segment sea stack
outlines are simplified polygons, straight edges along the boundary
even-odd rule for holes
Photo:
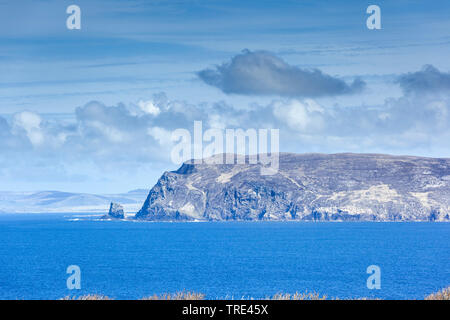
[[[108,214],[103,218],[119,219],[123,219],[125,218],[123,206],[117,203],[111,202],[110,207]]]

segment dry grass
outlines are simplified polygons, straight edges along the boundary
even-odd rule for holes
[[[140,300],[205,300],[205,294],[196,292],[184,291],[173,293],[165,293],[160,295],[156,295],[144,297]],[[272,296],[266,297],[265,300],[327,300],[327,296],[314,292],[305,292],[303,293],[297,292],[293,294],[285,293],[278,293]],[[92,294],[87,295],[79,296],[66,296],[60,300],[114,300],[106,295]],[[435,293],[433,293],[425,297],[425,300],[450,300],[450,286]],[[363,298],[343,299],[344,300],[380,300],[376,298],[372,298],[362,297]],[[241,300],[255,300],[253,297],[242,297]],[[341,300],[338,298],[331,298],[334,300]],[[231,299],[228,296],[224,299]]]
[[[142,298],[141,300],[204,300],[205,298],[205,294],[193,292],[185,291],[181,291],[183,292],[177,292],[173,294],[167,293],[160,295],[155,295]]]
[[[356,298],[347,298],[345,299],[335,298],[332,300],[353,300],[351,301],[356,300],[381,300],[383,299],[371,297],[358,297]]]
[[[442,289],[442,290],[435,293],[433,293],[425,297],[425,300],[450,300],[450,287],[449,287]]]
[[[317,294],[319,293],[314,292],[308,293],[310,292],[301,293],[297,292],[294,294],[282,293],[278,293],[271,297],[268,297],[267,300],[326,300],[328,296]]]
[[[102,295],[94,294],[87,294],[89,295],[77,296],[79,297],[73,296],[74,297],[67,296],[61,299],[62,300],[114,300],[110,298],[110,297]]]

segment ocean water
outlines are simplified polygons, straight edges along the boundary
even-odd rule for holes
[[[422,299],[425,295],[450,285],[450,223],[330,223],[262,222],[186,223],[166,223],[78,220],[74,221],[65,215],[0,215],[0,299],[57,299],[62,297],[94,293],[107,295],[119,299],[133,299],[186,289],[205,293],[207,298],[213,299],[250,297],[261,298],[280,292],[315,291],[330,297],[348,298],[353,297],[374,297],[392,299]],[[381,290],[368,290],[366,283],[368,276],[366,270],[369,265],[378,265],[381,269]],[[66,285],[68,265],[78,265],[81,270],[81,290],[69,290]]]

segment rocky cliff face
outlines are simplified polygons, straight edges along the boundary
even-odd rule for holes
[[[207,221],[228,220],[293,220],[316,221],[450,221],[450,159],[441,159],[371,154],[280,154],[280,166],[277,174],[264,176],[260,174],[260,165],[242,164],[229,165],[199,164],[185,163],[177,171],[164,173],[157,183],[151,190],[142,208],[136,215],[136,219],[157,220],[203,220]]]

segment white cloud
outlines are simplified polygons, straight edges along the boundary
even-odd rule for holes
[[[315,132],[319,131],[323,128],[324,124],[323,113],[324,115],[324,108],[311,99],[308,99],[304,101],[292,100],[285,102],[278,101],[273,104],[273,114],[281,121],[287,123],[290,129],[301,132]]]
[[[153,101],[149,100],[150,101],[146,101],[140,100],[138,103],[139,108],[144,112],[152,115],[157,116],[161,111],[158,107],[154,105]]]
[[[152,128],[148,128],[148,134],[154,138],[156,140],[157,140],[160,146],[169,146],[172,144],[171,135],[171,131],[165,129],[160,127],[150,127]]]
[[[37,114],[32,112],[27,111],[23,111],[14,115],[13,122],[13,130],[20,133],[20,131],[24,130],[29,140],[33,146],[37,146],[41,145],[44,141],[44,135],[42,131],[41,125],[42,121],[41,117]]]
[[[354,107],[322,105],[311,99],[295,99],[277,100],[265,105],[251,105],[246,109],[234,107],[223,102],[194,105],[181,101],[172,101],[160,94],[149,100],[161,111],[157,114],[133,112],[132,105],[106,106],[99,102],[92,102],[76,109],[73,121],[63,120],[25,111],[17,114],[9,122],[0,117],[0,166],[4,184],[12,185],[19,179],[36,184],[36,189],[40,189],[43,181],[86,181],[100,185],[121,173],[120,179],[127,179],[128,186],[143,180],[150,173],[157,177],[164,170],[175,169],[170,160],[170,153],[173,143],[170,138],[173,130],[183,128],[192,132],[194,120],[203,120],[204,131],[210,128],[255,128],[280,128],[280,151],[297,152],[369,152],[419,155],[445,157],[450,157],[450,97],[445,95],[433,96],[406,95],[400,98],[387,100],[385,104],[374,107],[358,106]],[[144,177],[139,168],[146,169]]]
[[[407,95],[397,99],[388,99],[384,105],[373,107],[324,106],[311,99],[298,99],[276,100],[266,105],[253,105],[246,110],[221,103],[193,105],[182,101],[172,101],[160,98],[151,100],[155,110],[160,110],[158,114],[143,113],[136,114],[123,104],[115,106],[106,106],[99,102],[91,102],[82,107],[76,109],[75,121],[69,123],[55,120],[43,120],[40,115],[29,112],[21,112],[13,117],[10,128],[5,120],[0,121],[2,128],[2,146],[17,151],[29,150],[39,156],[41,152],[47,155],[58,153],[58,158],[69,157],[75,153],[86,158],[111,162],[128,160],[145,162],[154,160],[167,161],[171,158],[165,151],[171,147],[170,133],[177,128],[182,128],[192,131],[194,120],[203,121],[204,130],[211,128],[276,128],[280,129],[281,147],[285,150],[300,152],[312,151],[331,152],[342,151],[369,152],[395,152],[395,146],[402,145],[402,151],[413,154],[426,149],[435,155],[442,151],[443,140],[439,143],[438,137],[448,135],[450,131],[450,97],[443,96],[431,98],[426,96]],[[28,149],[27,140],[33,146],[39,146],[39,150]]]

